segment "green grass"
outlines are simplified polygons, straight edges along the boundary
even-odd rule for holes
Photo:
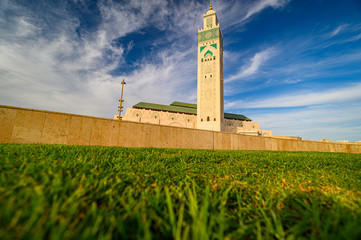
[[[361,239],[361,154],[299,152],[239,151],[224,151],[84,146],[0,144],[0,239],[268,239]]]

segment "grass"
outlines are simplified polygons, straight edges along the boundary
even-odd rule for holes
[[[87,146],[38,145],[0,144],[0,239],[268,239],[361,239],[361,154],[299,152],[241,151],[188,150],[178,149],[130,148]]]

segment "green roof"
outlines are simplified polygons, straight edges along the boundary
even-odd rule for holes
[[[228,113],[224,113],[224,118],[231,119],[244,120],[248,121],[252,121],[252,120],[243,115],[239,114]]]
[[[172,106],[177,106],[191,108],[197,109],[197,105],[195,104],[186,103],[180,102],[176,102],[176,101],[170,104]]]
[[[140,102],[133,106],[135,108],[141,108],[159,110],[173,112],[177,112],[191,114],[197,114],[197,109],[195,108],[184,107],[178,106],[165,105],[152,103],[142,102]]]
[[[152,103],[142,102],[140,102],[133,106],[135,108],[140,108],[156,110],[173,112],[178,113],[194,114],[195,116],[197,113],[197,106],[198,105],[194,104],[179,102],[174,102],[169,105],[158,104]],[[229,119],[243,120],[247,121],[251,121],[252,120],[243,115],[239,114],[228,113],[224,113],[224,118]]]

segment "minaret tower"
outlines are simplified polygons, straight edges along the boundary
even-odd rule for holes
[[[223,54],[222,35],[216,13],[212,8],[211,2],[209,10],[203,17],[203,28],[198,31],[198,65],[197,88],[197,128],[216,131],[223,131],[224,108],[223,71]]]

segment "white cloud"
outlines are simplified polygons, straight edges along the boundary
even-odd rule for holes
[[[304,81],[300,79],[286,79],[283,81],[287,84],[294,84]]]
[[[263,98],[259,100],[254,100],[249,102],[241,101],[228,102],[225,106],[227,108],[231,108],[238,105],[242,106],[244,108],[274,108],[295,107],[310,106],[314,105],[334,103],[345,102],[361,99],[361,83],[358,83],[351,86],[335,89],[323,91],[315,92],[296,92],[288,93],[284,95],[271,97]]]
[[[131,50],[134,46],[133,41],[123,47],[114,46],[111,42],[132,32],[136,32],[154,21],[161,25],[168,27],[169,23],[167,18],[172,11],[166,1],[155,0],[153,1],[131,1],[127,4],[102,1],[99,4],[102,19],[95,31],[83,31],[81,37],[76,36],[76,31],[79,26],[79,21],[69,12],[61,10],[61,20],[54,14],[51,22],[58,31],[52,32],[50,37],[47,30],[48,25],[40,19],[41,15],[34,14],[31,9],[23,8],[12,3],[10,7],[22,10],[22,16],[12,16],[17,21],[9,22],[0,22],[0,28],[6,24],[10,26],[12,31],[1,31],[0,42],[0,100],[3,104],[107,117],[112,117],[117,111],[121,79],[126,78],[127,84],[125,90],[125,107],[129,107],[140,101],[151,101],[163,103],[169,103],[174,100],[195,101],[196,91],[194,84],[196,77],[196,53],[193,49],[188,47],[189,41],[185,38],[174,42],[165,50],[151,52],[152,58],[141,58],[137,60],[138,69],[122,76],[114,76],[109,73],[124,63],[123,52]],[[183,7],[177,11],[179,16],[183,16],[189,9]],[[182,21],[177,23],[186,26],[196,23]],[[178,31],[169,31],[169,35],[182,34]],[[187,7],[197,6],[196,2]],[[186,35],[191,30],[187,26]],[[160,62],[154,62],[153,59],[160,59]]]
[[[197,42],[196,29],[202,26],[202,16],[208,8],[197,1],[182,2],[176,5],[164,0],[136,0],[121,3],[110,1],[99,1],[98,5],[100,22],[91,30],[86,29],[77,34],[82,22],[73,12],[68,11],[67,3],[63,2],[50,7],[42,3],[25,6],[9,1],[2,2],[0,14],[0,102],[4,104],[108,117],[112,117],[117,108],[121,79],[125,78],[128,83],[125,89],[125,107],[129,107],[140,101],[149,101],[168,103],[174,100],[196,102],[196,53],[191,46]],[[133,49],[134,41],[124,46],[115,46],[112,42],[131,33],[137,32],[149,25],[168,32],[164,38],[154,40],[170,43],[166,50],[150,52],[151,58],[139,58],[135,64],[137,69],[121,76],[114,76],[109,73],[125,63],[124,55]],[[279,7],[282,1],[258,1],[254,4],[248,4],[244,11],[248,12],[248,17],[265,7]],[[253,62],[243,70],[245,75],[254,74],[260,66],[265,53],[254,56]],[[219,7],[215,1],[214,6],[218,13],[225,9],[232,9],[234,3],[223,3]],[[75,1],[83,10],[87,11],[87,5],[82,1]],[[239,21],[239,11],[234,11],[230,17]],[[15,14],[9,18],[4,15],[7,10]],[[47,7],[49,11],[40,11],[41,6]],[[226,25],[232,23],[222,20],[222,24]],[[154,59],[161,59],[155,63]]]
[[[250,60],[248,64],[241,68],[241,70],[237,73],[231,76],[227,79],[226,78],[226,82],[229,82],[241,79],[247,77],[248,77],[257,73],[262,65],[263,64],[272,57],[276,54],[276,52],[274,48],[269,48],[267,49],[262,51],[255,54]]]
[[[331,38],[337,35],[342,32],[347,28],[348,24],[344,24],[340,25],[330,33],[329,32],[329,36],[327,36]]]
[[[245,23],[249,22],[252,17],[257,14],[270,7],[270,8],[277,9],[282,8],[288,4],[291,0],[253,0],[249,1],[245,0],[241,1],[237,0],[233,0],[229,1],[212,1],[213,8],[217,11],[222,29],[225,31],[243,31]],[[204,14],[204,6],[202,6],[200,14]],[[228,39],[227,42],[232,41],[231,39]]]
[[[361,38],[360,29],[361,31],[361,25],[359,24],[341,24],[332,31],[330,32],[326,32],[321,39],[322,41],[315,45],[315,48],[328,48],[332,46],[340,44],[344,44],[360,40]]]
[[[280,8],[286,5],[289,1],[290,0],[261,0],[254,2],[254,3],[248,10],[246,15],[243,17],[242,21],[243,21],[249,18],[255,14],[256,14],[264,9],[268,7],[276,8]]]
[[[265,113],[256,113],[249,117],[260,123],[262,129],[272,129],[275,136],[298,136],[304,139],[319,140],[323,138],[327,138],[335,141],[345,139],[351,141],[361,141],[361,127],[357,127],[357,126],[361,120],[361,103],[336,103],[319,106],[315,106],[299,109],[277,110],[270,110]]]
[[[40,28],[34,25],[27,21],[24,17],[20,17],[18,20],[18,28],[16,32],[18,37],[26,37],[30,35],[35,34],[40,30]]]

